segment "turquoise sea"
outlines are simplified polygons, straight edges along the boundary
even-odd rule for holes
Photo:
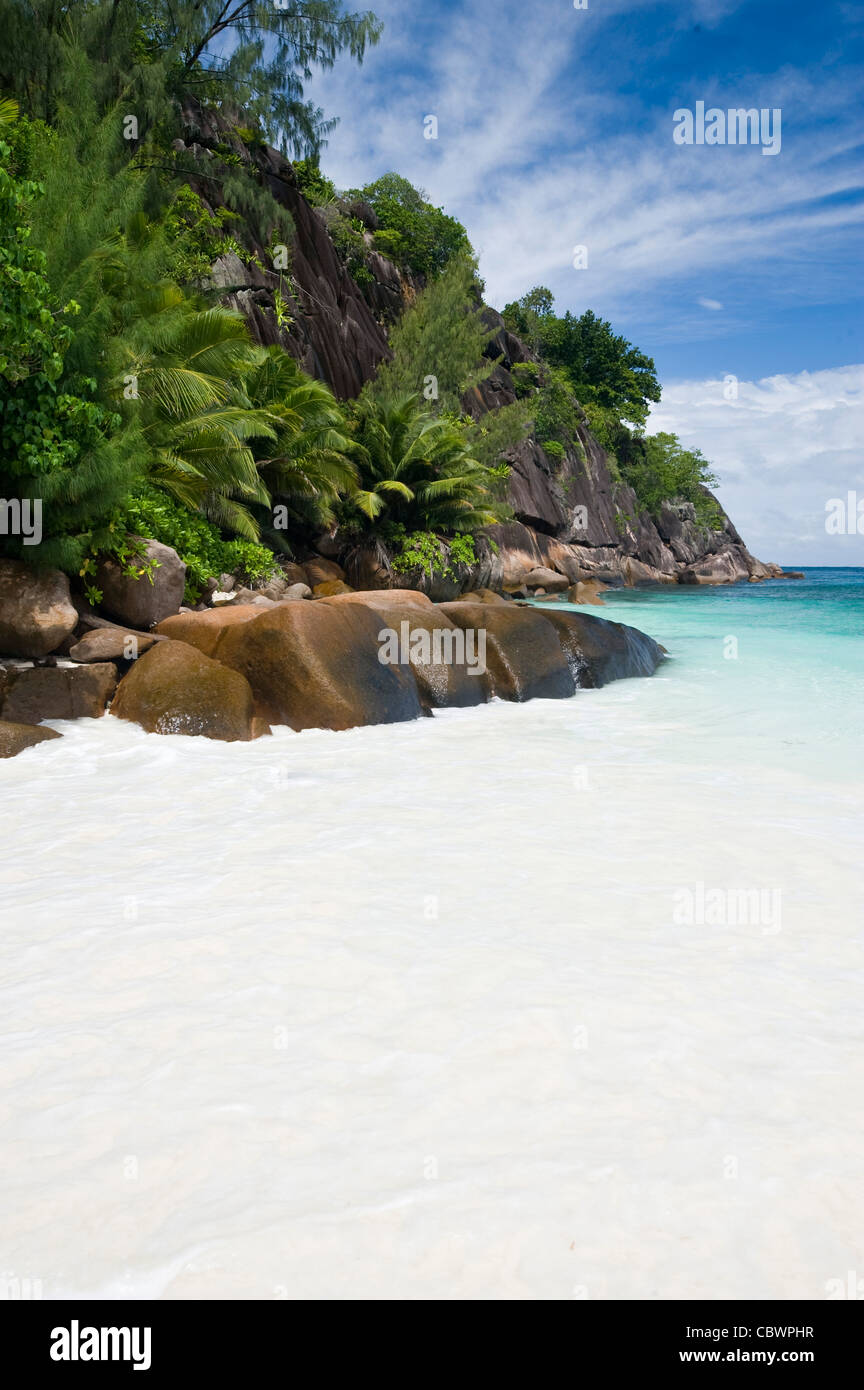
[[[807,568],[804,580],[774,580],[758,585],[618,589],[603,595],[605,607],[591,612],[644,629],[670,650],[671,659],[662,674],[677,711],[690,699],[691,734],[703,733],[707,747],[737,761],[745,758],[769,765],[799,766],[813,774],[846,781],[864,776],[864,569]]]

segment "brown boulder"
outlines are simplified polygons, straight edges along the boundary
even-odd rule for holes
[[[730,548],[708,556],[678,573],[678,583],[685,585],[700,585],[733,584],[749,578],[750,571],[739,548]]]
[[[38,658],[53,652],[74,631],[78,620],[77,612],[71,602],[68,577],[58,571],[35,571],[21,561],[2,559],[0,563],[0,654]]]
[[[498,605],[455,601],[439,605],[439,610],[464,630],[473,629],[478,635],[485,632],[485,653],[487,669],[487,682],[490,693],[506,700],[523,701],[534,698],[566,698],[574,693],[574,681],[560,644],[539,611],[509,603]]]
[[[378,625],[378,649],[383,654],[390,653],[398,666],[411,673],[416,681],[423,708],[468,707],[485,702],[488,696],[483,663],[478,664],[476,648],[467,646],[463,631],[432,604],[425,608],[419,605],[394,603],[390,605],[379,604],[373,609]]]
[[[135,660],[152,646],[157,639],[154,635],[137,633],[119,628],[101,628],[87,632],[73,645],[69,649],[68,655],[74,662],[85,663],[100,662],[108,660]]]
[[[262,616],[262,606],[255,604],[236,605],[222,605],[213,609],[179,614],[166,619],[157,626],[156,633],[166,638],[189,644],[207,656],[212,656],[215,647],[224,630]],[[275,605],[267,604],[266,611]]]
[[[175,550],[155,540],[139,540],[140,552],[123,564],[113,559],[104,559],[97,568],[97,585],[102,591],[101,606],[114,617],[131,626],[146,630],[179,610],[184,595],[186,567]]]
[[[498,605],[506,605],[509,601],[500,594],[488,588],[479,588],[459,595],[459,601],[470,602],[474,602]]]
[[[587,604],[598,606],[603,606],[603,600],[599,597],[600,593],[608,591],[606,586],[596,580],[584,580],[571,585],[567,592],[567,602],[578,605]]]
[[[556,631],[577,688],[595,688],[620,678],[652,675],[663,658],[663,649],[651,638],[637,629],[586,614],[545,608],[533,610]]]
[[[330,580],[315,585],[313,592],[314,598],[325,598],[348,594],[354,592],[351,587],[340,580]]]
[[[0,759],[13,757],[28,748],[43,742],[62,737],[57,731],[25,724],[0,720]]]
[[[395,604],[430,609],[435,606],[426,594],[412,589],[377,589],[375,590],[362,590],[340,593],[329,598],[328,602],[343,604],[357,603],[372,608],[383,609],[391,607]]]
[[[316,556],[303,564],[303,568],[305,576],[305,581],[314,590],[317,585],[332,581],[344,581],[346,577],[345,572],[340,565],[331,560]]]
[[[523,576],[522,582],[527,589],[534,590],[541,588],[548,593],[562,592],[568,588],[570,583],[567,577],[552,570],[544,567],[536,567]]]
[[[0,666],[0,718],[24,724],[37,724],[45,720],[87,718],[98,718],[103,715],[117,684],[117,667],[112,663],[98,663],[82,665],[63,662],[54,666]]]
[[[313,603],[287,603],[269,611],[249,622],[224,630],[215,648],[215,658],[247,677],[256,697],[256,712],[273,723],[286,724],[297,730],[313,728],[346,729],[361,725],[404,721],[417,717],[421,712],[416,683],[404,668],[379,662],[381,616],[362,605],[327,600]]]
[[[248,682],[238,673],[223,666],[184,642],[170,640],[158,643],[138,660],[119,684],[111,711],[116,717],[137,723],[148,732],[163,734],[201,735],[223,741],[248,741],[263,729],[253,728],[254,702]]]
[[[305,568],[302,565],[294,562],[286,561],[281,561],[279,567],[282,575],[288,586],[293,586],[299,584],[308,585]]]

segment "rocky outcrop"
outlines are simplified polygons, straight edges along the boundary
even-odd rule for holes
[[[244,677],[182,642],[168,640],[157,644],[137,661],[120,683],[110,712],[115,716],[138,724],[148,732],[162,734],[200,735],[223,741],[248,741],[264,730],[255,726],[252,690]]]
[[[21,662],[0,662],[0,719],[32,725],[47,720],[100,718],[104,713],[117,685],[117,667],[109,662],[81,665],[59,659],[54,665],[37,665]]]
[[[356,396],[389,352],[385,328],[338,255],[323,216],[308,203],[299,190],[292,164],[273,148],[263,145],[247,146],[218,112],[190,103],[184,108],[184,144],[206,161],[209,151],[227,147],[288,213],[294,228],[290,241],[290,266],[286,274],[272,268],[271,239],[250,224],[247,229],[253,255],[244,262],[231,252],[214,266],[213,285],[223,291],[223,302],[245,314],[256,340],[265,344],[280,342],[310,374],[327,382],[341,399]],[[402,302],[402,285],[394,266],[380,264],[381,285],[370,297],[380,313],[393,316]],[[191,178],[189,183],[212,210],[222,204],[219,181]],[[291,321],[290,329],[277,321],[274,297],[279,290]]]
[[[97,584],[102,592],[101,607],[114,618],[135,628],[148,629],[179,610],[184,595],[186,568],[176,551],[153,539],[134,538],[139,548],[134,557],[124,564],[112,559],[105,559],[97,568]]]
[[[271,723],[286,724],[296,730],[319,728],[342,730],[368,724],[399,722],[417,717],[421,710],[416,683],[406,669],[379,662],[381,616],[361,604],[320,601],[282,604],[249,621],[225,630],[214,648],[214,657],[245,676],[255,694],[256,712]]]
[[[441,604],[439,610],[464,630],[483,634],[489,693],[508,701],[523,701],[536,698],[566,698],[574,693],[575,685],[569,666],[557,637],[543,617],[535,610],[507,604],[502,606],[457,601]]]
[[[730,582],[731,572],[739,578],[768,578],[778,567],[762,566],[749,553],[728,517],[715,532],[698,525],[691,504],[669,502],[656,518],[640,513],[633,491],[614,480],[608,457],[582,417],[561,458],[548,455],[537,437],[527,437],[506,453],[510,464],[509,499],[520,535],[512,535],[510,527],[492,529],[499,548],[497,565],[484,556],[476,567],[460,569],[457,581],[410,576],[408,582],[426,585],[432,598],[441,601],[477,587],[520,588],[533,568],[546,568],[574,583],[591,576],[618,579],[627,584],[687,582]],[[256,181],[264,184],[293,221],[289,275],[271,268],[269,242],[249,223],[246,229],[252,253],[245,264],[232,252],[216,263],[212,279],[226,303],[244,313],[258,342],[281,343],[313,375],[328,382],[340,399],[355,397],[388,356],[387,326],[397,320],[421,286],[370,247],[377,218],[366,204],[344,209],[366,226],[369,281],[362,288],[354,281],[330,237],[327,215],[302,197],[291,162],[267,145],[245,145],[224,116],[190,103],[184,110],[185,144],[206,161],[209,152],[228,148]],[[529,347],[507,329],[500,314],[487,306],[481,310],[491,335],[486,354],[496,364],[488,377],[464,396],[463,408],[477,418],[517,400],[513,367],[536,360]],[[311,588],[333,577],[365,590],[397,583],[379,554],[356,554],[347,574],[308,579]],[[220,206],[219,181],[191,178],[192,185],[210,208]],[[276,290],[288,307],[291,323],[277,323]],[[343,559],[339,541],[327,555]]]
[[[427,595],[418,590],[397,588],[344,593],[327,599],[327,604],[358,604],[375,609],[388,609],[395,605],[409,605],[431,610],[434,606]]]
[[[0,759],[13,757],[27,749],[44,742],[61,738],[60,732],[47,728],[37,727],[32,725],[0,720]]]
[[[71,601],[68,577],[57,571],[37,571],[17,560],[1,559],[0,564],[0,654],[29,658],[41,658],[56,650],[74,630],[78,621],[78,615]]]

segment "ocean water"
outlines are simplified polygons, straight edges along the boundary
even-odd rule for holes
[[[557,700],[444,712],[411,725],[275,736],[246,746],[150,735],[111,718],[58,726],[66,737],[0,764],[3,819],[0,1039],[0,1292],[122,1297],[598,1299],[824,1297],[864,1268],[864,917],[861,900],[864,571],[845,570],[745,587],[614,592],[598,614],[642,626],[671,652],[658,674]]]

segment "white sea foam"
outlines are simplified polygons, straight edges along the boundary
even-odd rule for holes
[[[729,758],[733,735],[709,737],[719,696],[682,662],[649,681],[628,681],[563,702],[484,706],[396,727],[290,734],[246,745],[149,735],[113,719],[58,725],[66,736],[0,765],[3,806],[3,1150],[0,1275],[41,1279],[45,1296],[611,1298],[824,1297],[826,1282],[864,1268],[862,1229],[862,929],[859,904],[861,798],[854,785],[825,780],[811,764],[771,757],[773,722],[765,711],[764,757]],[[782,928],[675,913],[681,891],[762,889],[782,892]]]

